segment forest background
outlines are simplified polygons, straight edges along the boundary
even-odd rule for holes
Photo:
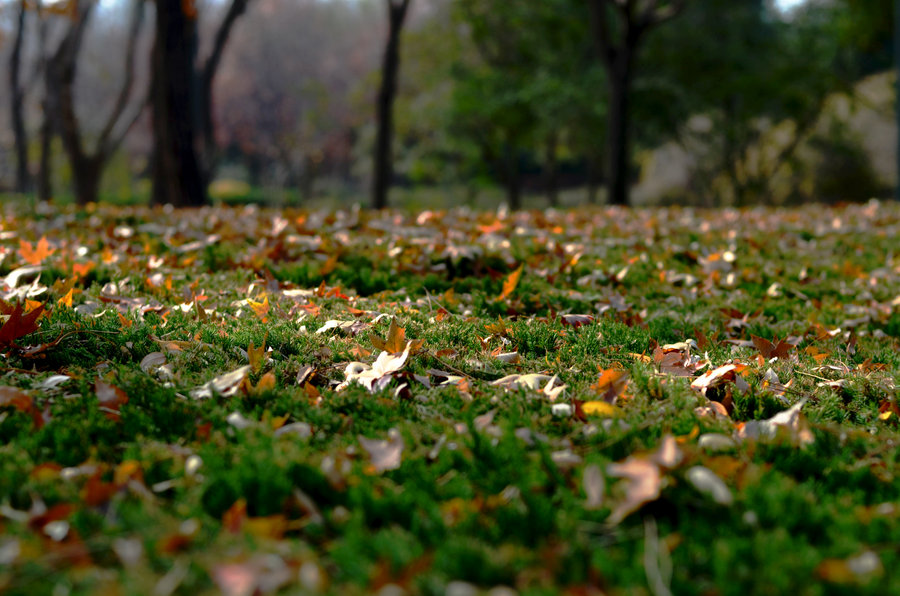
[[[815,0],[789,3],[766,0],[543,0],[539,2],[498,2],[487,0],[276,0],[178,1],[10,0],[0,4],[0,51],[5,70],[0,102],[8,116],[0,120],[0,190],[42,199],[198,205],[214,201],[257,201],[278,205],[387,204],[408,207],[509,204],[512,208],[592,203],[734,205],[851,201],[890,196],[897,181],[897,129],[894,109],[893,16],[891,1]]]

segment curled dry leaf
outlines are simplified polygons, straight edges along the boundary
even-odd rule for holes
[[[801,414],[801,409],[807,400],[802,399],[788,409],[766,420],[750,420],[737,430],[736,436],[743,440],[750,440],[771,439],[776,437],[780,429],[784,429],[795,442],[801,446],[811,445],[814,439]]]
[[[662,483],[662,477],[659,466],[655,462],[645,459],[632,456],[620,463],[609,464],[606,471],[609,476],[624,479],[626,483],[623,497],[616,505],[608,519],[608,523],[615,525],[622,521],[629,515],[647,503],[659,499]]]
[[[589,325],[594,322],[594,317],[592,315],[582,314],[565,314],[560,316],[560,319],[563,325],[571,326],[577,328],[584,325]]]
[[[707,468],[702,466],[694,466],[687,470],[686,475],[687,480],[693,485],[696,490],[710,497],[717,503],[721,505],[730,505],[733,501],[733,497],[731,492],[725,483],[713,472]]]
[[[215,395],[221,395],[225,397],[229,397],[235,395],[251,369],[250,365],[245,365],[233,371],[216,377],[205,384],[190,391],[190,396],[195,399],[204,399],[213,397]]]
[[[382,389],[390,382],[392,375],[404,366],[408,358],[411,346],[408,342],[402,353],[398,355],[393,355],[385,351],[381,352],[375,362],[370,366],[364,363],[356,362],[348,364],[345,370],[346,381],[338,386],[336,390],[341,390],[347,387],[351,382],[356,382],[367,388],[371,393]]]
[[[544,383],[552,379],[552,377],[548,375],[534,373],[522,375],[518,374],[508,375],[494,381],[491,384],[495,386],[500,386],[512,389],[523,387],[536,391],[541,391]]]
[[[585,508],[589,510],[600,509],[603,505],[605,493],[605,477],[599,466],[594,463],[585,467],[583,474],[583,487],[586,497]]]
[[[163,352],[152,352],[146,355],[140,362],[140,367],[143,372],[149,374],[156,368],[165,365],[166,361],[166,356]]]
[[[396,429],[393,428],[388,431],[388,439],[381,440],[377,439],[370,439],[360,435],[358,439],[361,446],[369,456],[373,473],[380,473],[399,468],[401,464],[404,442],[402,437]]]

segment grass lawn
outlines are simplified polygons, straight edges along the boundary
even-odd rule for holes
[[[0,371],[0,592],[7,594],[475,594],[900,594],[900,484],[897,386],[900,367],[900,206],[872,203],[841,208],[722,210],[590,210],[518,213],[454,211],[417,214],[214,208],[184,212],[114,207],[4,214],[0,231]]]

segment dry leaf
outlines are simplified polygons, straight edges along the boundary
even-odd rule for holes
[[[399,468],[401,464],[401,458],[404,445],[403,439],[398,430],[392,428],[388,432],[388,439],[383,440],[371,439],[362,436],[358,436],[359,443],[369,456],[372,470],[375,474]]]
[[[496,299],[496,301],[501,301],[509,297],[518,285],[520,279],[524,269],[524,263],[504,279],[501,292]]]
[[[27,264],[35,266],[40,264],[44,259],[52,255],[56,249],[51,249],[46,238],[42,236],[35,246],[28,242],[20,239],[20,247],[18,252],[21,257]]]
[[[624,498],[618,502],[607,520],[609,524],[615,525],[619,523],[646,503],[656,500],[660,496],[662,477],[659,467],[656,463],[649,460],[635,457],[630,457],[621,463],[615,463],[607,465],[607,474],[612,477],[621,478],[626,481]]]
[[[607,369],[602,370],[597,382],[590,387],[601,397],[603,401],[613,404],[626,388],[628,381],[628,374],[624,370],[618,369]]]
[[[242,383],[251,369],[250,365],[245,365],[233,371],[216,377],[205,384],[190,391],[190,395],[195,399],[204,399],[213,397],[213,395],[221,395],[227,397],[233,396],[239,389]]]
[[[583,475],[583,488],[586,496],[585,509],[592,510],[600,509],[603,505],[605,493],[605,477],[599,466],[592,464],[585,467]]]

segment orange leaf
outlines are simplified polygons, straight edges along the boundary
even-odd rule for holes
[[[255,393],[258,394],[268,391],[274,390],[276,386],[276,378],[273,372],[270,371],[262,376],[254,389]]]
[[[30,243],[20,239],[19,254],[24,261],[31,265],[38,265],[47,257],[51,256],[55,251],[55,249],[50,249],[46,237],[42,236],[35,247]]]
[[[85,277],[94,267],[96,265],[92,262],[85,263],[73,263],[72,268],[72,272],[74,277],[79,278]]]
[[[612,404],[624,391],[628,382],[628,374],[623,370],[615,369],[602,370],[597,382],[590,387],[599,394],[604,401]]]
[[[383,340],[379,337],[373,334],[371,338],[372,343],[375,348],[393,354],[399,353],[403,352],[406,346],[405,329],[397,325],[396,319],[392,319],[386,340]]]
[[[524,269],[524,264],[518,267],[517,269],[507,276],[503,283],[501,294],[497,297],[496,301],[501,301],[509,297],[518,285],[520,279]]]

